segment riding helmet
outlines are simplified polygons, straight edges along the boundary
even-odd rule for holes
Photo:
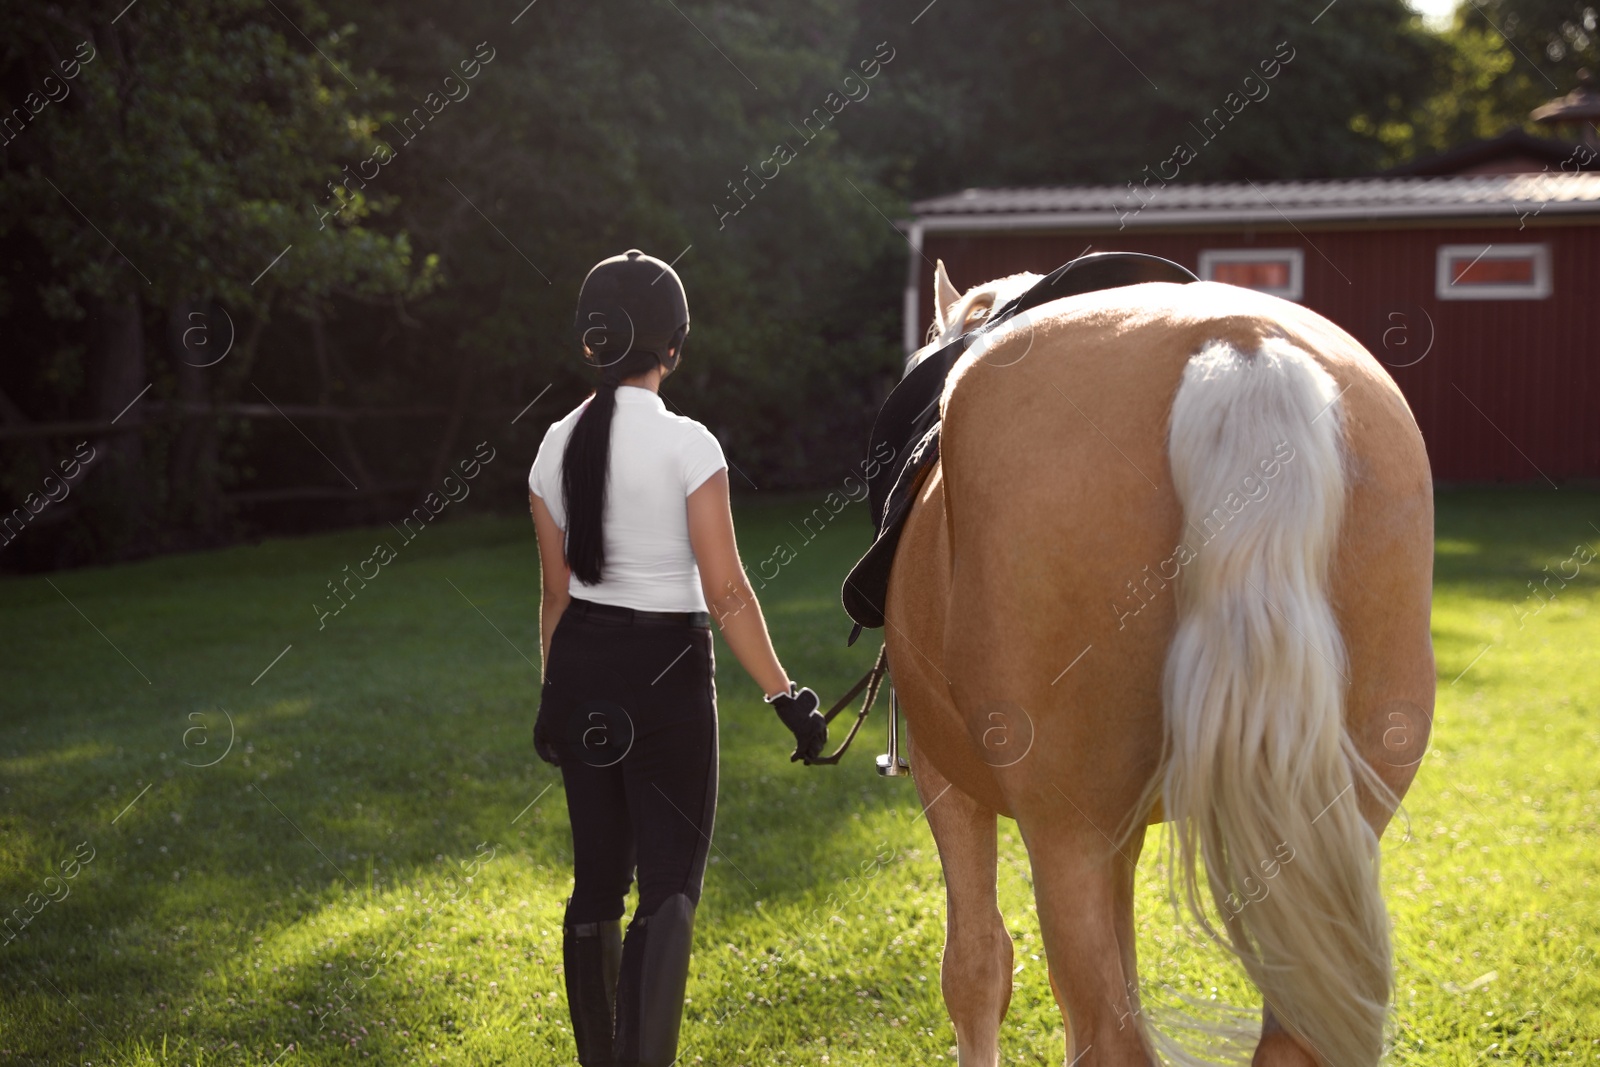
[[[611,365],[631,351],[653,352],[664,364],[668,363],[667,349],[676,342],[680,347],[690,322],[684,286],[671,265],[633,248],[622,254],[602,260],[589,271],[580,291],[575,325],[582,343],[594,353],[587,359],[599,366]]]

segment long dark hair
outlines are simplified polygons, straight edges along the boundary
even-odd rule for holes
[[[573,429],[563,455],[562,496],[567,519],[566,556],[569,569],[584,584],[593,585],[601,582],[605,562],[603,520],[607,489],[611,426],[616,407],[616,390],[622,381],[645,373],[664,361],[653,352],[634,350],[604,368],[591,400]],[[671,347],[681,352],[683,336],[681,330]],[[674,356],[665,365],[676,365]]]

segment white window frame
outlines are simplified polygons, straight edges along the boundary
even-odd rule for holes
[[[1531,244],[1448,244],[1438,246],[1436,261],[1436,297],[1441,300],[1536,300],[1550,297],[1553,290],[1549,244]],[[1458,285],[1450,275],[1451,261],[1462,256],[1493,259],[1532,258],[1534,279],[1530,284],[1515,283],[1490,285]]]
[[[1252,290],[1294,301],[1302,300],[1304,289],[1304,260],[1303,249],[1288,247],[1284,248],[1240,248],[1203,250],[1199,255],[1198,274],[1202,280],[1213,280],[1213,269],[1216,264],[1225,263],[1255,262],[1277,259],[1287,261],[1289,268],[1289,284],[1282,288]]]

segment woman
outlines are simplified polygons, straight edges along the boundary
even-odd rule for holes
[[[689,323],[685,292],[672,266],[632,250],[595,265],[580,291],[577,319],[586,359],[601,375],[593,396],[548,429],[530,474],[530,504],[538,537],[543,585],[541,620],[544,684],[534,739],[539,755],[562,769],[574,844],[574,887],[564,919],[565,983],[580,1064],[669,1066],[676,1055],[693,924],[712,830],[717,778],[717,731],[710,622],[714,612],[727,644],[797,739],[792,759],[808,761],[822,750],[827,732],[814,692],[793,685],[773,650],[763,617],[739,560],[730,510],[726,464],[717,441],[699,422],[669,413],[658,395],[660,382],[678,366]],[[636,870],[640,902],[623,940],[619,921]]]

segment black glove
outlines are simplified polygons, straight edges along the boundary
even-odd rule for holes
[[[820,701],[815,692],[808,688],[801,688],[791,682],[790,692],[766,699],[796,738],[796,749],[791,755],[791,762],[802,761],[808,764],[822,753],[827,739],[827,726],[823,714],[818,710]]]

